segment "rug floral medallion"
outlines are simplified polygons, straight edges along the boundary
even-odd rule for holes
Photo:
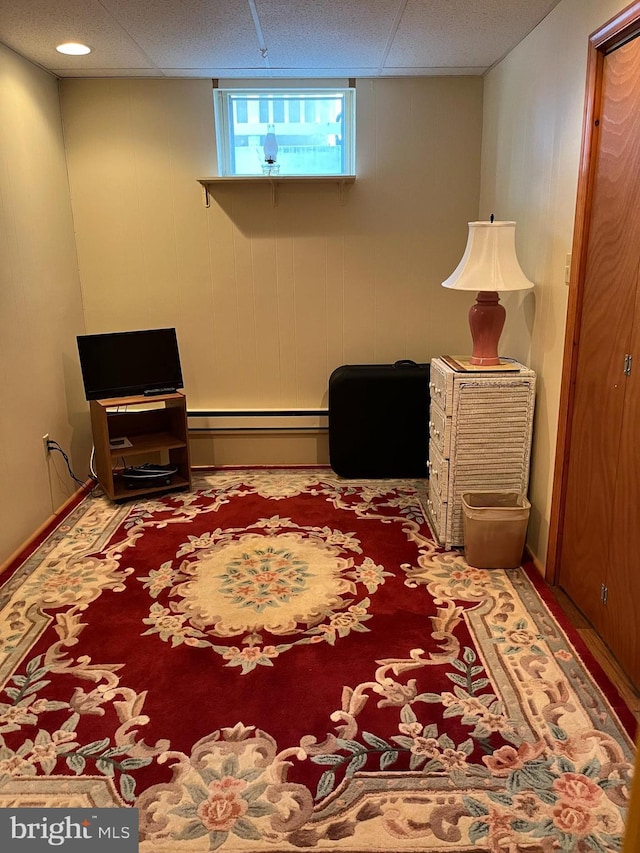
[[[196,474],[194,491],[117,504],[87,496],[25,561],[0,578],[0,807],[135,807],[139,810],[142,853],[186,853],[213,850],[259,853],[315,849],[351,853],[370,851],[478,851],[482,853],[606,853],[620,850],[634,753],[628,720],[618,713],[537,591],[539,584],[526,570],[481,570],[468,566],[460,553],[442,551],[433,541],[424,512],[424,483],[405,480],[345,480],[325,469],[223,471]]]

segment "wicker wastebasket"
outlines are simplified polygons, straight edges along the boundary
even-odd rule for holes
[[[524,548],[529,517],[530,504],[526,497],[517,491],[509,490],[485,491],[463,493],[462,498],[465,557],[469,565],[479,568],[514,568],[520,566]]]

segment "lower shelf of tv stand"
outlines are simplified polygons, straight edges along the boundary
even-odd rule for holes
[[[113,480],[113,494],[108,496],[114,501],[124,500],[143,495],[151,495],[176,490],[191,488],[190,480],[175,474],[170,484],[147,485],[139,488],[130,488],[121,478],[118,473],[114,473]]]

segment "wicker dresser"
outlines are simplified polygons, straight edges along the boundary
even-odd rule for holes
[[[428,508],[434,535],[445,548],[464,545],[461,495],[467,491],[515,489],[527,494],[535,391],[535,373],[523,365],[517,364],[517,369],[509,372],[487,371],[458,372],[441,357],[431,361],[430,386],[429,495]]]

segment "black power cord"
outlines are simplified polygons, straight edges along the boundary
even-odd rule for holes
[[[71,467],[69,459],[66,453],[56,440],[48,439],[46,444],[47,450],[51,452],[56,451],[61,454],[66,464],[70,476],[76,483],[82,487],[85,487],[85,482],[81,481],[74,473]],[[90,479],[94,480],[94,476],[90,476]]]

